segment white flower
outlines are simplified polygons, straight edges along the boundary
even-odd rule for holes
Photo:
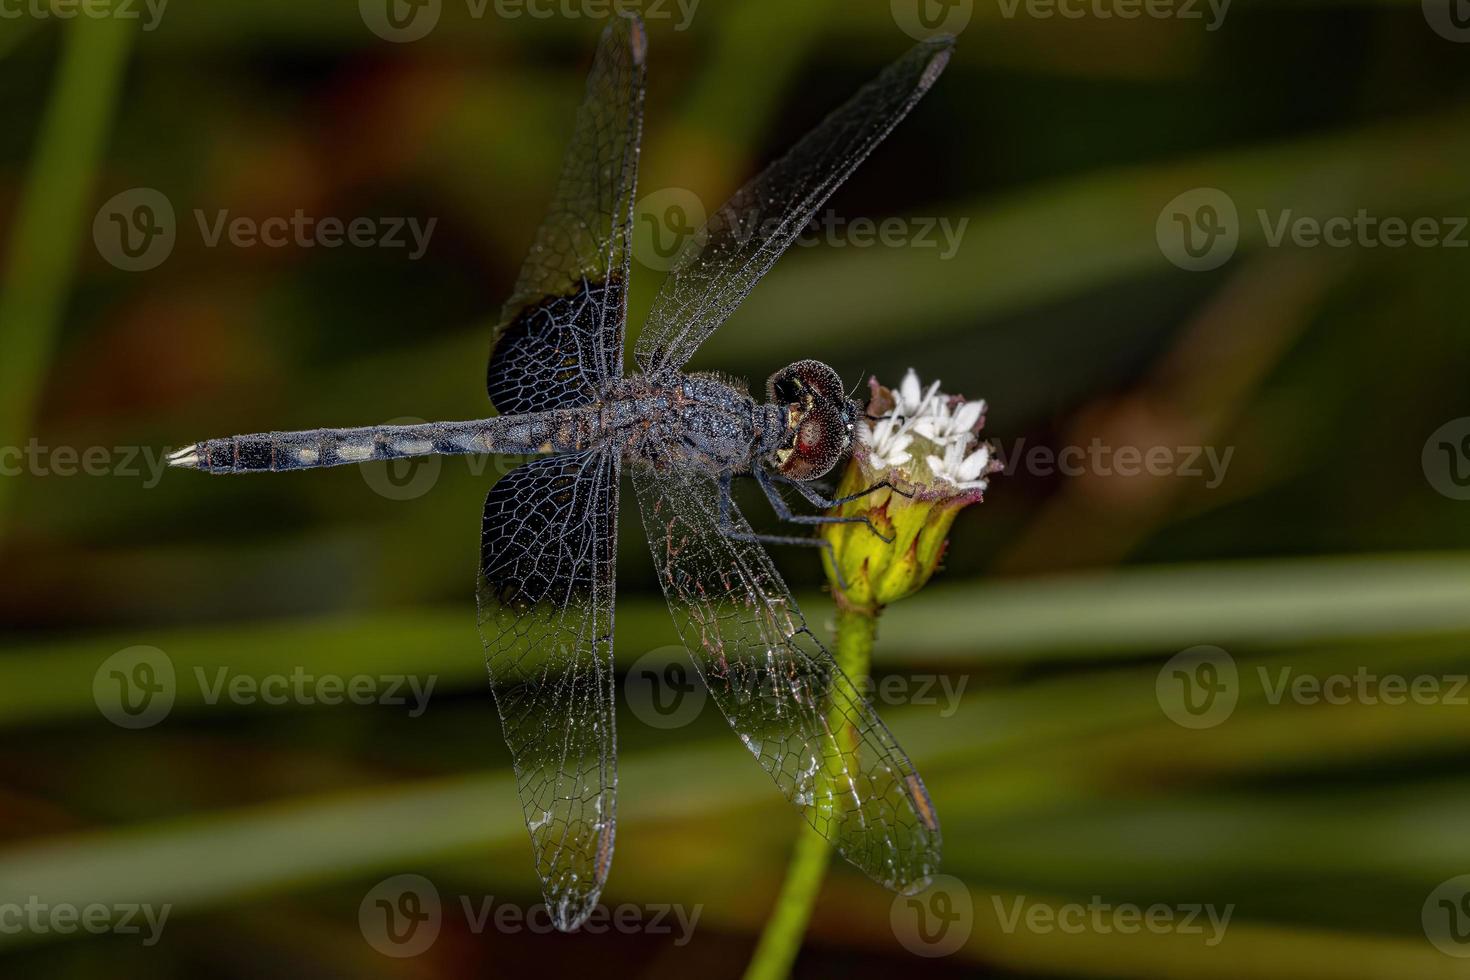
[[[944,455],[942,459],[933,455],[927,455],[926,461],[935,477],[952,483],[962,489],[985,491],[988,482],[984,475],[990,471],[990,445],[983,443],[974,451],[967,454],[965,442],[953,441],[945,445]]]
[[[941,483],[962,491],[983,492],[987,484],[986,475],[995,468],[990,446],[979,442],[976,432],[982,426],[987,404],[983,400],[969,401],[942,393],[937,379],[925,389],[914,369],[909,370],[898,387],[886,393],[893,406],[882,417],[861,425],[859,434],[867,449],[867,466],[888,478],[922,489],[925,484]],[[920,459],[928,469],[904,466]]]
[[[936,380],[926,391],[922,391],[919,379],[914,369],[910,368],[902,381],[898,390],[894,392],[895,402],[894,414],[905,421],[922,416],[938,392],[940,382]]]
[[[913,440],[913,436],[901,424],[900,420],[891,416],[886,416],[870,427],[865,425],[860,428],[868,447],[870,464],[878,468],[885,469],[899,466],[911,460],[911,455],[907,450]]]
[[[940,399],[931,412],[917,419],[914,426],[916,433],[934,442],[946,444],[952,440],[966,439],[976,431],[986,411],[986,403],[982,400],[960,403],[952,410],[947,399]]]

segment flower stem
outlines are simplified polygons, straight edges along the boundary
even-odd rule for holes
[[[810,824],[803,824],[781,890],[744,977],[748,980],[779,980],[788,976],[798,953],[830,859],[831,846]],[[851,608],[839,603],[835,658],[843,673],[861,690],[866,684],[880,609]],[[841,718],[841,710],[834,709],[834,730],[842,744],[843,754],[849,754],[855,747],[855,734]]]

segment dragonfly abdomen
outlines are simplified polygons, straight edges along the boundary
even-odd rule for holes
[[[443,453],[465,453],[485,451],[474,446],[483,422],[463,422],[398,426],[387,425],[352,428],[327,428],[301,431],[259,433],[208,440],[180,449],[168,458],[172,465],[214,473],[274,472]]]
[[[572,409],[460,422],[317,429],[301,431],[260,433],[209,440],[180,449],[168,458],[171,465],[217,474],[276,472],[436,454],[526,454],[571,452],[589,447],[598,428],[595,410]]]

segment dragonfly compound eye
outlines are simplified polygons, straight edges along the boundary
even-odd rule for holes
[[[781,474],[794,479],[804,481],[818,478],[830,472],[848,449],[851,437],[841,413],[827,404],[821,404],[799,414],[794,421],[794,433],[790,447],[778,451],[776,456]]]
[[[820,361],[808,359],[795,362],[772,375],[768,382],[768,396],[771,401],[784,404],[810,407],[814,402],[825,401],[840,403],[844,400],[844,391],[840,378],[832,368]]]

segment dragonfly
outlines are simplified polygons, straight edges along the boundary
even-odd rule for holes
[[[794,513],[781,490],[790,486],[816,508],[835,507],[817,482],[851,451],[862,405],[848,397],[835,370],[816,360],[798,360],[769,377],[763,402],[732,377],[683,369],[696,350],[728,318],[838,187],[929,89],[948,63],[954,40],[943,36],[916,45],[734,194],[677,253],[635,345],[635,371],[623,374],[624,336],[645,83],[646,33],[637,16],[619,16],[603,30],[550,206],[493,335],[486,381],[495,416],[472,421],[263,433],[203,441],[170,454],[171,465],[217,474],[282,471],[438,454],[529,455],[489,489],[483,511],[476,607],[491,686],[510,753],[547,910],[556,928],[572,931],[594,910],[609,873],[616,827],[615,678],[613,652],[616,542],[622,472],[627,468],[666,603],[699,675],[736,734],[776,785],[843,857],[886,887],[909,895],[923,888],[939,865],[942,835],[927,789],[902,747],[809,627],[764,546],[825,543],[820,537],[756,533],[733,501],[732,480],[754,477],[780,519],[798,526],[867,519]]]

